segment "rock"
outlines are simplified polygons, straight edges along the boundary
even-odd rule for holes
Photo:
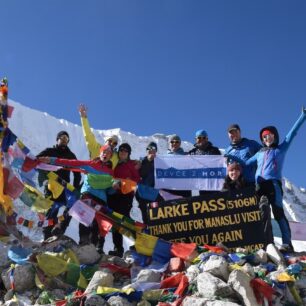
[[[252,280],[254,277],[255,279],[255,273],[254,269],[252,265],[248,263],[247,263],[243,265],[242,270],[244,272],[250,276]]]
[[[75,253],[80,262],[80,264],[93,264],[97,262],[100,258],[101,256],[97,251],[94,245],[92,244],[87,244],[89,245],[77,246],[73,247],[73,250]]]
[[[151,303],[147,302],[149,301],[143,300],[141,301],[136,305],[139,306],[151,306]]]
[[[93,276],[88,285],[85,291],[85,294],[92,293],[90,292],[95,292],[98,286],[111,287],[113,287],[114,275],[113,277],[112,273],[104,271],[96,271]]]
[[[232,289],[227,283],[220,279],[214,276],[207,272],[203,272],[198,275],[197,280],[197,286],[199,294],[203,297],[212,299],[218,297],[218,298],[223,297],[229,297],[234,295],[234,291]]]
[[[7,267],[9,262],[9,260],[7,256],[8,251],[10,247],[10,246],[7,245],[1,242],[0,243],[0,265],[1,271],[3,267]]]
[[[15,265],[13,276],[15,288],[15,291],[20,293],[21,292],[28,290],[34,287],[35,287],[35,275],[33,267],[31,265],[27,264],[28,265]],[[11,268],[8,268],[1,273],[1,276],[5,287],[8,291],[11,288],[10,275]]]
[[[51,291],[51,293],[57,301],[58,300],[64,300],[66,295],[65,291],[61,289],[55,289]]]
[[[109,305],[105,299],[104,299],[99,295],[91,295],[89,296],[88,296],[85,302],[85,306],[105,306]]]
[[[235,270],[230,273],[230,274],[228,282],[232,287],[238,294],[239,297],[243,302],[245,306],[257,306],[255,305],[261,306],[261,304],[258,304],[254,294],[253,290],[250,285],[251,277],[247,275],[247,274],[240,270]]]
[[[207,301],[206,305],[204,306],[238,306],[241,304],[233,303],[235,302],[225,301],[220,300],[217,300],[213,301]]]
[[[271,259],[271,261],[275,263],[277,265],[284,264],[285,262],[284,258],[280,251],[278,249],[274,244],[269,244],[266,249],[267,256]]]
[[[187,296],[183,301],[182,306],[206,306],[207,299],[205,298],[189,296]]]
[[[228,263],[223,257],[215,255],[211,255],[208,260],[201,265],[200,268],[204,272],[208,272],[213,275],[227,282],[229,275]]]
[[[186,272],[186,275],[188,279],[189,283],[196,279],[196,278],[201,272],[199,268],[195,265],[191,265],[190,268],[189,266]]]
[[[257,264],[262,264],[260,263],[264,264],[267,263],[268,259],[268,257],[266,251],[262,249],[260,249],[253,255],[255,255],[254,262]]]
[[[109,305],[114,306],[135,306],[135,304],[131,303],[126,299],[119,296],[113,296],[109,298],[107,302],[108,302]]]
[[[137,276],[137,282],[160,282],[161,280],[161,273],[152,270],[146,269],[142,270],[141,270],[139,274]]]
[[[239,306],[239,304],[225,300],[209,300],[211,299],[197,297],[189,296],[190,297],[186,297],[183,301],[182,306]]]

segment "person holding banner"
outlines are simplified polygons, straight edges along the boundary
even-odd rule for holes
[[[262,147],[259,143],[254,140],[251,140],[247,138],[241,137],[241,130],[238,124],[231,124],[228,128],[228,136],[231,142],[229,146],[225,149],[225,154],[229,154],[234,155],[245,161],[255,155]],[[246,181],[255,185],[255,179],[256,165],[251,165],[249,166],[242,166],[243,176]]]
[[[257,163],[257,168],[255,176],[256,186],[257,192],[259,197],[265,196],[271,205],[274,217],[280,227],[283,243],[280,250],[285,252],[289,252],[293,251],[293,247],[291,239],[291,233],[289,223],[283,209],[282,194],[282,172],[285,156],[293,139],[304,122],[306,117],[306,110],[303,106],[301,114],[281,144],[279,144],[279,135],[275,126],[267,126],[261,129],[259,136],[263,144],[263,148],[252,157],[245,162],[236,156],[230,154],[226,156],[247,166],[252,165]]]
[[[114,182],[111,158],[112,156],[112,149],[109,145],[105,145],[100,148],[100,157],[93,160],[84,161],[63,159],[50,157],[39,157],[39,161],[50,164],[83,170],[87,173],[84,178],[84,182],[81,189],[81,200],[85,202],[89,206],[97,211],[102,210],[103,206],[105,206],[107,202],[107,193],[109,188],[113,187],[117,188],[118,181]],[[96,220],[94,219],[90,227],[88,227],[80,223],[79,227],[80,237],[80,243],[87,243],[90,241],[96,246],[99,252],[103,253],[104,237],[99,237],[99,229]]]
[[[208,139],[208,135],[206,131],[204,130],[197,130],[195,136],[196,143],[194,144],[194,148],[187,153],[190,155],[221,155],[220,149],[216,147],[212,145],[212,144]]]
[[[178,155],[184,155],[186,154],[181,146],[181,138],[177,135],[176,134],[169,137],[169,144],[170,146],[167,152],[167,154]]]
[[[216,147],[212,145],[212,144],[208,139],[208,135],[206,131],[202,129],[197,131],[195,135],[196,143],[194,144],[194,148],[187,153],[190,155],[221,155],[220,149]],[[201,195],[211,193],[216,191],[199,191],[200,196]]]
[[[52,147],[46,149],[39,153],[36,157],[38,158],[44,156],[50,157],[63,158],[71,160],[76,159],[76,155],[68,148],[69,139],[70,141],[68,132],[64,131],[59,131],[56,137],[56,145]],[[60,222],[54,226],[48,226],[43,229],[44,241],[53,235],[58,235],[62,234],[65,230],[69,222],[70,218],[67,213],[66,209],[64,212],[64,220]],[[44,195],[54,201],[60,203],[66,203],[65,190],[60,194],[58,198],[53,198],[52,193],[49,189],[47,184],[45,184],[44,189]],[[52,219],[57,222],[57,215],[60,208],[56,206],[49,209],[45,217],[49,220]],[[70,181],[70,171],[61,169],[56,172],[57,176],[62,179],[69,184]],[[43,185],[47,179],[47,171],[39,170],[38,175],[38,180],[39,186],[43,186]],[[73,185],[76,189],[80,189],[81,174],[78,172],[74,172],[73,175],[74,176]]]
[[[169,139],[170,148],[168,149],[167,154],[172,155],[186,155],[186,154],[181,146],[181,139],[178,135],[174,134],[176,135],[172,135]],[[171,194],[184,197],[191,197],[192,194],[191,191],[187,190],[178,190],[166,189],[162,189],[165,191]]]
[[[130,157],[132,149],[128,143],[122,143],[119,147],[118,153],[119,159],[118,163],[114,170],[114,175],[116,179],[128,179],[137,183],[140,181],[140,176],[135,161],[131,160]],[[118,187],[115,193],[108,195],[108,206],[116,212],[123,215],[123,216],[130,217],[130,213],[134,197],[134,190],[124,195],[121,191]],[[112,232],[113,237],[114,249],[113,251],[109,251],[109,255],[117,256],[122,257],[124,252],[123,243],[123,236],[117,230]]]
[[[147,155],[141,161],[140,170],[139,168],[140,178],[140,184],[145,186],[152,187],[152,190],[155,186],[154,167],[154,160],[156,156],[157,152],[157,144],[154,142],[150,142],[146,148],[146,151]],[[148,221],[147,216],[147,204],[150,202],[154,202],[142,197],[140,194],[139,189],[138,189],[136,193],[136,200],[138,201],[140,210],[141,210],[142,220],[145,225]],[[161,196],[158,194],[156,199],[155,197],[155,201],[161,200]]]

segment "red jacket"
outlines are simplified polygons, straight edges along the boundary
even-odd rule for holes
[[[137,184],[140,180],[140,176],[139,172],[136,168],[135,162],[131,160],[127,160],[129,161],[121,162],[119,161],[117,165],[114,170],[114,177],[116,178],[129,179],[136,182]]]

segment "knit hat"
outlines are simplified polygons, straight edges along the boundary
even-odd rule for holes
[[[127,143],[122,143],[119,147],[118,149],[119,153],[121,149],[123,149],[127,150],[128,154],[130,155],[132,150],[131,146]]]
[[[235,169],[240,171],[241,172],[242,172],[242,168],[240,164],[236,162],[235,162],[228,164],[227,169],[229,171],[230,171]]]
[[[117,135],[112,135],[106,138],[106,142],[110,140],[112,140],[112,142],[118,143],[119,141],[119,139]]]
[[[58,133],[56,137],[56,141],[57,140],[62,136],[64,135],[68,137],[69,138],[70,138],[68,132],[66,131],[62,131],[58,132]]]
[[[181,138],[177,135],[175,134],[169,137],[169,142],[174,141],[176,141],[181,142]]]
[[[240,128],[238,124],[231,124],[228,128],[228,132],[231,132],[233,130],[239,130],[240,132]]]
[[[195,137],[208,137],[208,135],[206,131],[202,129],[197,131],[196,132]]]
[[[154,142],[150,142],[147,147],[146,150],[153,150],[157,151],[157,144]]]
[[[270,134],[271,134],[273,133],[269,130],[263,130],[261,134],[261,136],[262,138],[267,135]]]
[[[100,147],[100,153],[107,151],[113,152],[111,151],[113,151],[111,146],[109,145],[104,145]]]

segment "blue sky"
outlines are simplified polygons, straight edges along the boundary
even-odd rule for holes
[[[172,0],[137,1],[101,0],[80,1],[76,0],[54,0],[6,1],[0,0],[1,12],[0,76],[8,76],[10,84],[10,98],[27,106],[76,123],[80,123],[77,107],[81,101],[88,105],[90,122],[94,128],[107,129],[119,127],[140,136],[151,135],[155,133],[178,134],[185,140],[193,142],[195,130],[206,129],[213,144],[222,148],[228,146],[227,128],[230,123],[239,123],[244,137],[259,140],[258,131],[265,125],[276,125],[282,140],[299,115],[302,105],[306,103],[306,1],[301,0],[289,1],[277,0],[269,1],[221,0],[217,1],[197,0],[190,1]],[[288,152],[283,173],[290,180],[299,186],[306,187],[306,123],[301,129]]]

